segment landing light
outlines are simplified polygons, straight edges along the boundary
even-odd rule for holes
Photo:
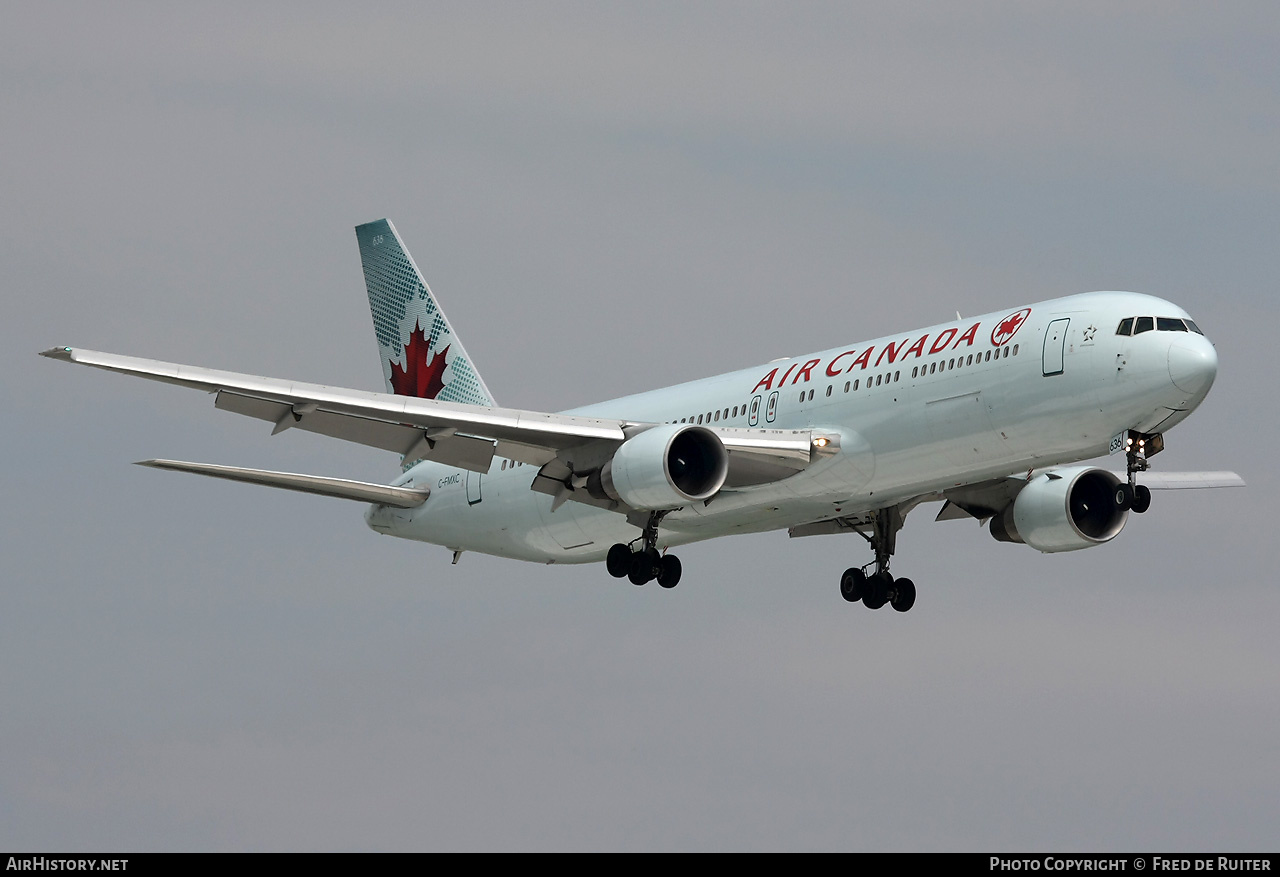
[[[825,437],[819,437],[815,438],[813,442],[815,446],[821,448],[825,448],[829,444],[829,440]]]

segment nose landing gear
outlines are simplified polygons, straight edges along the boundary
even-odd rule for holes
[[[1118,507],[1140,514],[1145,513],[1151,506],[1151,493],[1148,487],[1136,483],[1137,474],[1149,468],[1147,458],[1164,449],[1163,435],[1155,434],[1148,435],[1131,429],[1125,443],[1127,484],[1118,486],[1116,493],[1116,503]]]

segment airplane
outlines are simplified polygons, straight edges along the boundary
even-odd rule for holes
[[[1132,513],[1148,511],[1152,489],[1235,487],[1245,483],[1235,472],[1151,473],[1148,460],[1164,448],[1164,434],[1202,403],[1217,375],[1217,350],[1187,312],[1167,300],[1130,292],[1092,292],[1020,306],[799,356],[559,413],[499,407],[391,222],[384,218],[355,228],[387,392],[343,389],[66,347],[43,351],[44,356],[217,394],[214,407],[271,422],[273,435],[295,428],[391,451],[401,456],[401,473],[388,484],[175,460],[145,460],[143,465],[364,502],[366,524],[378,533],[446,546],[456,564],[464,550],[548,564],[601,562],[612,577],[673,588],[681,580],[682,564],[669,548],[726,535],[787,529],[790,535],[857,534],[869,544],[874,560],[840,575],[840,593],[849,602],[908,611],[915,603],[915,583],[888,571],[905,516],[921,503],[942,502],[937,520],[977,519],[995,539],[1050,553],[1095,547],[1116,538]],[[1123,453],[1123,473],[1081,462]]]

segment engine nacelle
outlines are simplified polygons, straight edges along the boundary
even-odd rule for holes
[[[1124,528],[1129,512],[1116,504],[1116,492],[1123,482],[1111,472],[1093,467],[1072,467],[1041,472],[1025,485],[1006,509],[991,520],[990,531],[997,540],[1027,544],[1042,552],[1061,552],[1091,547],[1111,540]]]
[[[687,424],[665,424],[642,432],[622,444],[611,459],[588,483],[588,490],[594,495],[619,501],[637,510],[662,510],[675,508],[710,498],[721,488],[728,474],[728,452],[715,433],[705,428]]]

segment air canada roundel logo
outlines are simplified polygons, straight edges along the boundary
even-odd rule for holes
[[[1010,341],[1032,312],[1030,308],[1025,308],[1017,312],[1011,314],[998,322],[992,332],[991,337],[992,344],[998,347],[1003,345]]]

